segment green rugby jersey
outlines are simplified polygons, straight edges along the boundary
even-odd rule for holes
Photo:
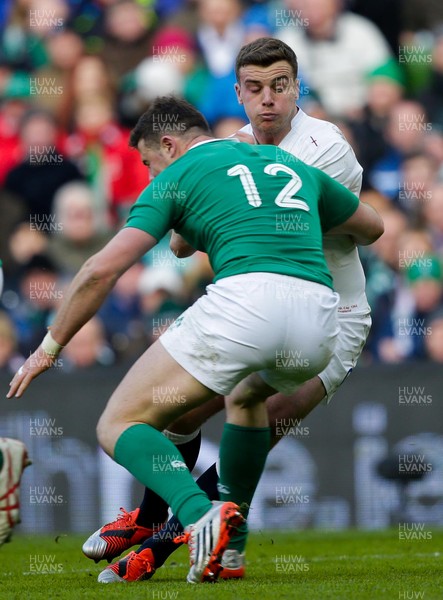
[[[131,210],[125,226],[141,229],[159,240],[172,228],[196,249],[207,253],[215,274],[214,281],[225,277],[254,272],[270,272],[302,278],[332,287],[332,279],[325,261],[322,248],[323,233],[347,220],[357,209],[359,201],[350,191],[317,169],[307,165],[276,146],[251,145],[228,139],[205,142],[194,146],[156,177],[141,194]]]

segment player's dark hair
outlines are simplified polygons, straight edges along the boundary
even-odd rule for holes
[[[169,134],[182,136],[193,129],[197,130],[201,133],[209,135],[211,134],[209,126],[205,118],[196,108],[186,101],[182,99],[171,95],[155,98],[150,107],[139,119],[136,125],[130,134],[129,147],[137,148],[140,140],[143,139],[146,144],[159,144],[162,135]]]
[[[287,61],[292,67],[294,78],[297,78],[298,72],[298,64],[296,54],[287,44],[280,40],[273,38],[259,38],[241,48],[236,60],[235,69],[237,81],[239,81],[239,72],[242,67],[253,65],[264,67],[268,67],[278,61]]]

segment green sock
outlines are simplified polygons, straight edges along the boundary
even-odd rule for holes
[[[145,486],[150,488],[165,500],[184,527],[195,522],[213,506],[205,492],[198,487],[185,464],[182,456],[176,446],[159,431],[147,424],[138,424],[130,427],[121,434],[116,443],[114,454],[115,460],[129,471]]]
[[[246,518],[251,502],[265,465],[266,459],[270,449],[271,439],[271,431],[269,427],[246,427],[225,423],[220,449],[220,484],[221,488],[220,499],[225,501],[230,500],[240,505],[246,503],[248,508],[242,511]],[[247,528],[246,524],[238,528],[228,547],[243,552],[246,544],[247,534]]]

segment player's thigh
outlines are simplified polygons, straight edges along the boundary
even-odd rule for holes
[[[322,381],[326,391],[326,399],[328,404],[335,393],[350,374],[355,367],[362,351],[369,333],[371,325],[371,317],[369,313],[361,315],[343,315],[339,317],[340,332],[337,338],[335,351],[330,361],[323,371],[319,372],[319,377]]]
[[[128,423],[147,423],[159,429],[163,429],[182,414],[198,406],[216,394],[207,388],[191,375],[173,359],[158,340],[141,356],[128,372],[112,395],[101,418],[101,426],[112,427],[127,426]]]

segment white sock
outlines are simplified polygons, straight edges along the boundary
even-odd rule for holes
[[[190,434],[180,434],[168,431],[169,430],[164,430],[163,433],[174,445],[179,445],[184,444],[191,441],[197,437],[200,431],[200,428],[194,432]]]

